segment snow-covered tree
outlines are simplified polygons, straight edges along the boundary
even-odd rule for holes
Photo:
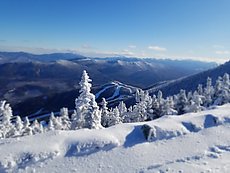
[[[147,120],[152,120],[160,117],[161,115],[161,110],[160,105],[156,96],[157,95],[153,95],[152,99],[151,108],[148,110],[147,115]]]
[[[82,76],[80,83],[79,83],[81,88],[79,97],[75,100],[75,104],[76,110],[75,114],[72,115],[72,129],[87,128],[91,129],[93,128],[97,129],[102,127],[101,124],[101,113],[97,104],[95,100],[95,96],[91,93],[91,79],[89,79],[89,77],[86,71],[84,69]]]
[[[71,122],[70,121],[68,110],[69,109],[64,107],[60,109],[60,115],[59,120],[61,124],[62,127],[61,128],[62,130],[66,130],[70,129]]]
[[[14,135],[14,127],[11,122],[11,117],[12,119],[13,115],[12,109],[8,103],[5,102],[7,101],[1,101],[0,104],[0,126],[1,136],[2,138],[6,138],[10,137]]]
[[[20,117],[21,116],[16,116],[15,125],[14,132],[14,136],[21,136],[22,135],[22,131],[24,126],[23,127],[23,123]]]
[[[214,89],[214,97],[213,95],[214,99],[214,105],[221,105],[223,103],[222,92],[222,77],[219,76],[217,80],[216,79],[216,83]]]
[[[60,121],[59,122],[59,118],[55,117],[53,112],[52,111],[49,119],[48,129],[51,130],[61,130],[62,129],[62,125]]]
[[[223,95],[222,93],[223,99],[223,104],[226,103],[230,102],[230,83],[229,74],[225,73],[223,77],[222,87]]]
[[[199,95],[203,95],[203,88],[202,84],[199,84],[197,88],[197,91]]]
[[[31,126],[33,134],[36,134],[44,132],[43,131],[43,126],[36,120],[38,119],[35,119],[32,124]]]
[[[54,114],[52,111],[51,113],[48,124],[47,129],[47,130],[51,131],[55,130],[54,122],[55,120]]]
[[[141,98],[140,97],[140,93],[139,89],[136,89],[135,95],[135,99],[137,103],[140,102]]]
[[[110,119],[108,123],[108,126],[111,126],[122,123],[121,117],[120,116],[119,109],[116,107],[113,109],[114,110],[109,113],[110,115],[109,114]]]
[[[180,92],[177,96],[175,102],[175,107],[179,115],[183,114],[184,112],[185,114],[185,107],[187,106],[188,102],[186,95],[186,94],[185,90],[180,90]]]
[[[204,105],[207,107],[211,105],[213,101],[212,99],[214,94],[214,89],[212,85],[212,80],[209,76],[207,79],[206,87],[204,89],[204,94],[205,100]]]
[[[196,112],[204,110],[204,107],[200,105],[204,104],[203,103],[203,101],[202,101],[204,97],[205,96],[199,95],[197,91],[195,91],[193,95],[193,99],[191,100],[190,100],[189,104],[186,105],[185,110],[187,112]]]
[[[191,91],[189,91],[187,95],[187,101],[190,102],[193,98],[193,92]]]
[[[108,127],[109,125],[109,119],[110,121],[109,117],[110,119],[109,114],[110,116],[109,111],[107,105],[107,100],[106,102],[105,98],[102,98],[101,107],[101,123],[103,127]]]
[[[225,73],[223,77],[223,85],[222,83],[223,88],[226,88],[224,89],[229,90],[230,86],[230,83],[229,74]]]
[[[141,122],[146,120],[147,118],[147,106],[145,101],[142,101],[133,106],[133,113],[131,119],[132,119],[131,122]]]
[[[139,102],[137,102],[137,104],[133,106],[133,108],[132,113],[130,110],[126,116],[126,121],[123,122],[125,122],[127,121],[127,117],[129,117],[131,123],[132,122],[137,122],[144,121],[151,118],[153,112],[152,107],[152,99],[149,95],[148,91],[139,90]]]
[[[177,111],[174,109],[174,105],[172,97],[167,97],[165,101],[164,102],[163,106],[162,107],[162,116],[165,115],[177,115]]]
[[[39,124],[40,128],[39,127],[40,133],[43,133],[44,132],[44,128],[42,124],[41,125],[41,121]]]
[[[157,100],[159,104],[159,105],[163,105],[164,102],[163,95],[162,91],[159,90],[157,96]]]
[[[25,117],[23,125],[23,130],[22,128],[23,134],[22,132],[23,136],[32,135],[33,133],[32,128],[30,126],[30,122],[28,118],[29,117]]]
[[[47,127],[48,132],[49,131],[51,131],[55,130],[53,123],[52,119],[51,121],[50,119]]]
[[[127,111],[126,104],[122,101],[121,101],[118,106],[118,111],[119,109],[120,116],[122,120],[122,122],[124,118],[126,113],[127,113]]]

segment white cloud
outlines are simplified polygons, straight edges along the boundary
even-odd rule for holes
[[[32,47],[16,46],[1,46],[0,49],[0,51],[19,52],[23,51],[24,52],[32,53],[37,54],[47,54],[52,53],[67,52],[67,50],[62,49],[48,48],[36,47]]]
[[[125,50],[121,50],[123,51],[119,54],[126,56],[133,56],[135,54],[133,52],[127,49],[123,49]]]
[[[167,49],[163,47],[155,46],[148,46],[148,49],[156,51],[167,51]]]
[[[93,49],[93,47],[87,44],[84,44],[80,46],[82,47],[80,48],[85,49]]]
[[[128,48],[133,49],[137,48],[136,47],[136,45],[129,45]]]
[[[230,54],[230,51],[226,50],[221,51],[223,50],[219,51],[215,51],[216,54],[221,55],[226,55]]]
[[[212,47],[216,49],[223,49],[225,47],[221,45],[213,45]]]

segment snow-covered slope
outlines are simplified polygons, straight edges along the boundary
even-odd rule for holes
[[[229,136],[230,132],[230,103],[222,106],[198,113],[191,113],[178,116],[165,116],[154,121],[140,123],[126,124],[120,124],[106,129],[94,130],[83,129],[75,131],[51,131],[47,133],[37,135],[11,139],[0,140],[0,172],[85,172],[140,172],[138,173],[148,172],[229,172],[230,168],[230,140]],[[142,130],[145,123],[152,128],[152,136],[149,136],[149,141],[146,140]]]
[[[109,103],[111,103],[118,102],[122,100],[129,99],[127,98],[133,97],[137,89],[139,89],[139,88],[131,86],[131,85],[124,84],[118,81],[115,81],[108,83],[99,88],[99,90],[95,95],[96,98],[99,103],[104,97]]]

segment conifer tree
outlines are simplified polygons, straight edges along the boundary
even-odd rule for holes
[[[202,101],[204,96],[199,95],[197,91],[195,91],[193,95],[193,97],[186,106],[184,110],[186,111],[184,112],[198,112],[204,110],[204,107],[200,105],[204,104],[203,103],[203,101]]]
[[[214,99],[214,105],[221,105],[223,103],[222,92],[222,87],[223,89],[222,84],[222,77],[219,76],[217,80],[216,79],[216,83],[214,89],[214,97],[213,95]]]
[[[20,117],[21,116],[16,116],[15,126],[14,130],[15,128],[14,135],[15,136],[21,136],[22,135],[22,131],[24,126],[23,127],[23,123]]]
[[[108,121],[108,126],[112,126],[117,124],[122,123],[122,121],[120,117],[119,109],[116,107],[112,110],[114,111],[111,111],[109,116],[110,118],[109,123]]]
[[[49,125],[53,126],[49,128],[52,130],[52,128],[55,130],[61,130],[62,129],[62,125],[58,118],[54,116],[54,113],[52,112],[51,111],[50,120],[49,122],[52,123]]]
[[[48,124],[47,129],[47,130],[51,131],[55,130],[54,122],[55,116],[54,118],[54,114],[52,111],[51,113]]]
[[[89,77],[86,71],[84,69],[82,76],[80,83],[79,83],[81,88],[79,97],[75,100],[75,104],[76,110],[75,114],[72,115],[72,129],[86,128],[93,129],[91,128],[95,128],[97,129],[102,127],[101,124],[101,113],[97,104],[95,100],[95,96],[91,93],[91,79],[89,79]]]
[[[177,100],[175,102],[175,107],[179,115],[183,114],[184,112],[185,114],[185,107],[187,106],[188,102],[185,90],[180,90],[180,92],[177,96],[176,98]]]
[[[122,120],[122,122],[124,118],[126,113],[127,113],[127,109],[125,103],[122,101],[121,101],[118,106],[118,111],[119,109],[120,116]]]
[[[101,123],[103,127],[108,127],[109,125],[109,111],[107,106],[107,102],[104,97],[103,99],[102,97],[102,101],[101,105],[102,103],[101,110]]]
[[[68,108],[63,107],[63,108],[60,109],[60,115],[59,119],[62,127],[61,128],[62,130],[66,130],[70,129],[70,125],[71,125],[70,119],[68,113]]]
[[[165,101],[164,99],[164,103],[162,107],[163,107],[162,112],[162,116],[165,115],[176,115],[177,113],[177,112],[174,108],[174,104],[172,98],[171,97],[167,97]]]
[[[14,127],[11,122],[11,117],[12,119],[13,115],[12,109],[8,103],[7,104],[5,100],[0,102],[0,129],[2,138],[6,138],[10,137],[14,135]]]
[[[206,86],[204,90],[205,103],[203,104],[207,107],[208,107],[212,104],[213,100],[212,100],[214,93],[214,89],[212,85],[212,79],[209,77],[208,76]]]
[[[147,120],[152,120],[160,117],[161,115],[160,105],[156,96],[157,95],[153,95],[152,99],[151,108],[152,109],[149,109],[147,117]]]
[[[31,126],[33,134],[36,134],[44,132],[43,131],[43,129],[39,122],[38,123],[37,119],[35,119],[32,124]]]
[[[23,125],[24,125],[23,128],[23,136],[30,135],[34,134],[33,133],[32,128],[30,126],[30,122],[28,118],[29,117],[25,117],[25,119]]]

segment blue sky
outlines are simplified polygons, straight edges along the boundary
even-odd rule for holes
[[[13,51],[26,51],[36,53],[63,52],[75,52],[90,56],[112,56],[121,55],[130,56],[180,59],[185,58],[210,61],[223,62],[230,59],[230,0],[36,0],[0,0],[0,50]]]

